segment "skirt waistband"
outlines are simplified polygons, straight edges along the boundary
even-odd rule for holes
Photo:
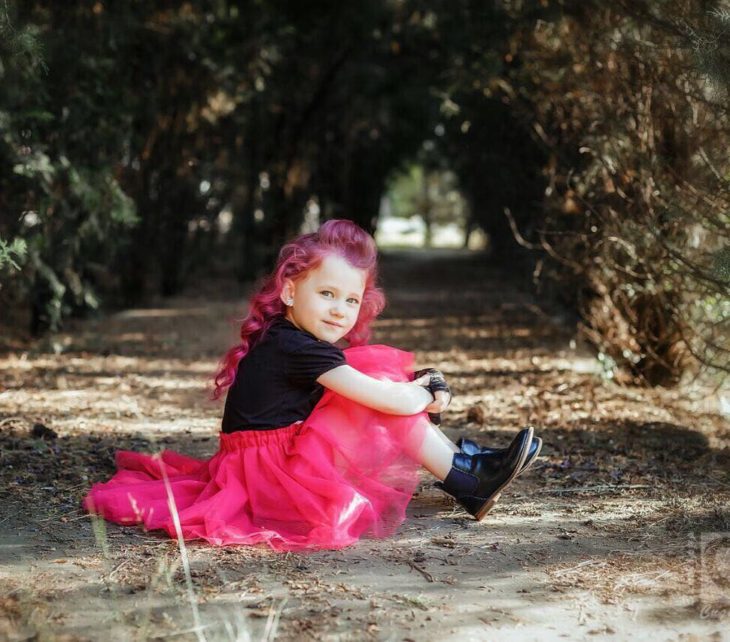
[[[235,451],[243,448],[274,445],[287,443],[302,428],[303,422],[298,422],[289,426],[281,428],[266,430],[241,430],[229,433],[219,432],[220,442],[220,449],[226,451]]]

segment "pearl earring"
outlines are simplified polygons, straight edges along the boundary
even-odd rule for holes
[[[292,307],[294,302],[292,298],[290,298],[286,300],[286,305]]]

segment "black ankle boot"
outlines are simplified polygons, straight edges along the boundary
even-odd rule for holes
[[[504,448],[499,448],[481,447],[473,441],[461,437],[456,443],[463,454],[472,455],[479,453],[488,455],[499,459],[504,458],[510,447]],[[526,459],[518,473],[521,474],[531,466],[539,455],[543,441],[538,437],[533,437]]]
[[[533,428],[530,427],[522,430],[508,448],[503,456],[498,458],[487,454],[478,453],[473,455],[455,453],[453,457],[452,468],[443,482],[438,485],[453,497],[472,515],[480,522],[496,502],[503,489],[516,477],[525,461],[532,442]]]

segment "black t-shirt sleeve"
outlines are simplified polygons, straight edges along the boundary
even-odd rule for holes
[[[307,338],[288,354],[287,365],[287,376],[292,383],[299,385],[312,385],[318,377],[332,369],[346,363],[343,351],[330,343]]]

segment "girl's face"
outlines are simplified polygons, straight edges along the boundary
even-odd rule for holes
[[[336,255],[327,255],[316,269],[312,269],[304,277],[294,281],[287,279],[281,294],[284,304],[293,299],[293,305],[287,307],[286,318],[298,327],[314,335],[317,339],[334,343],[345,336],[356,325],[366,281],[366,271],[352,266],[344,259]]]

